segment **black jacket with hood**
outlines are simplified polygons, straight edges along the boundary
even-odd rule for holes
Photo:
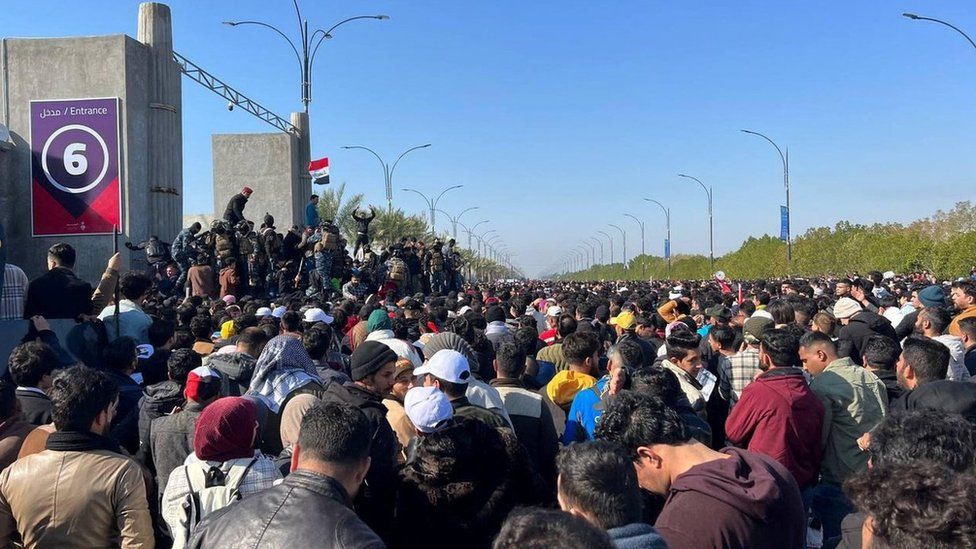
[[[439,431],[420,438],[411,459],[401,470],[396,523],[404,547],[411,546],[419,532],[437,532],[425,538],[423,544],[429,549],[462,547],[466,549],[488,548],[509,512],[517,506],[542,503],[543,493],[542,482],[532,465],[526,452],[510,430],[490,427],[482,421],[461,419]]]
[[[382,403],[381,397],[352,382],[342,384],[330,382],[322,397],[323,402],[338,402],[352,405],[360,409],[370,422],[372,441],[370,449],[371,464],[365,479],[365,485],[356,497],[356,507],[364,521],[382,537],[387,538],[395,504],[397,456],[399,452],[399,444],[395,434],[386,417],[387,409]]]
[[[862,363],[862,352],[867,339],[875,335],[882,335],[898,341],[895,329],[888,319],[876,313],[868,311],[861,311],[852,316],[846,326],[842,326],[838,333],[838,353],[840,357],[849,356],[857,365]]]
[[[221,395],[226,396],[241,396],[247,392],[253,375],[257,359],[243,352],[235,352],[223,354],[213,354],[209,356],[206,364],[221,373]]]
[[[182,407],[185,402],[182,385],[175,381],[168,380],[144,388],[144,395],[139,402],[138,422],[139,446],[137,458],[153,470],[152,460],[149,456],[150,427],[153,420],[171,414],[178,407]]]
[[[711,547],[762,549],[803,548],[806,541],[806,526],[804,508],[800,491],[791,473],[784,467],[769,457],[735,448],[721,450],[731,458],[718,459],[697,465],[677,477],[671,485],[664,507],[655,524],[656,528],[671,549]]]

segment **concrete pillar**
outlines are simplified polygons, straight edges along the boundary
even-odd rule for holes
[[[312,193],[311,186],[311,177],[308,172],[308,165],[311,160],[310,145],[310,131],[308,114],[304,112],[292,112],[291,117],[291,122],[298,130],[298,145],[296,149],[297,156],[296,160],[297,164],[296,171],[298,177],[293,183],[292,195],[295,211],[302,212]]]
[[[149,187],[150,205],[147,235],[155,234],[165,241],[171,241],[181,228],[183,215],[182,200],[183,189],[182,166],[181,72],[173,59],[172,19],[170,9],[166,4],[146,2],[139,5],[138,40],[150,48],[149,63],[150,67],[148,148],[147,153],[149,179],[144,184]]]

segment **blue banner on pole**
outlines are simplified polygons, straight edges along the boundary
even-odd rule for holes
[[[665,239],[664,242],[664,255],[665,259],[669,259],[671,256],[670,243],[669,239]]]
[[[784,241],[784,242],[789,240],[790,226],[790,220],[789,211],[786,206],[780,206],[781,218],[781,231],[780,240]]]

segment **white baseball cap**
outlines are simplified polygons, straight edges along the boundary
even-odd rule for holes
[[[413,372],[415,376],[429,374],[446,381],[461,384],[467,384],[471,378],[471,374],[468,360],[463,354],[451,349],[443,349],[438,351],[424,364]]]
[[[256,310],[255,315],[260,318],[269,317],[267,316],[272,316],[272,310],[268,307],[261,307]]]
[[[555,305],[547,308],[545,313],[547,317],[548,316],[557,317],[561,315],[563,311],[561,307]]]
[[[423,433],[432,433],[453,417],[453,409],[446,395],[435,387],[414,387],[407,392],[404,399],[404,407],[406,414],[417,430]]]
[[[330,325],[333,322],[334,318],[325,313],[323,309],[315,307],[316,308],[311,308],[305,311],[304,316],[304,321],[309,323],[322,322]]]
[[[284,315],[287,310],[285,306],[279,306],[272,310],[271,315],[272,316],[279,319]]]

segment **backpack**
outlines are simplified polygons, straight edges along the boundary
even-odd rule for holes
[[[171,534],[174,540],[173,549],[180,549],[184,547],[197,524],[208,515],[241,499],[239,487],[257,458],[253,457],[233,460],[230,470],[225,474],[219,466],[208,466],[204,463],[197,463],[183,466],[189,488],[189,492],[182,502],[179,517],[179,523],[171,526]]]

